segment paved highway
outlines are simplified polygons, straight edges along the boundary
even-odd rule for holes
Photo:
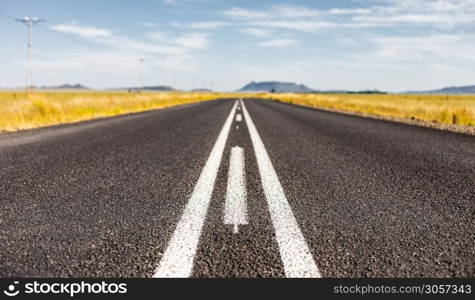
[[[299,107],[276,102],[251,99],[224,99],[125,116],[0,135],[0,277],[475,277],[475,137]]]

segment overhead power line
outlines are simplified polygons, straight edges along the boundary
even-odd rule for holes
[[[7,19],[14,20],[15,20],[15,17],[10,16],[0,13],[0,17]]]

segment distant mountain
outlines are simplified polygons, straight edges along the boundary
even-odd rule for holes
[[[302,84],[298,85],[294,83],[284,82],[255,82],[253,81],[242,88],[238,91],[249,92],[272,92],[283,93],[287,92],[294,93],[310,93],[315,91],[311,89]]]
[[[177,90],[169,86],[146,86],[141,88],[137,87],[116,88],[110,88],[105,90],[127,91],[132,92],[140,90],[145,91],[175,91]]]
[[[54,90],[89,90],[89,88],[78,83],[79,84],[65,84],[58,86],[43,86],[39,87],[39,89]]]
[[[192,89],[191,92],[213,92],[209,89],[203,88],[195,88],[197,89]]]
[[[475,85],[471,86],[467,86],[453,87],[448,87],[436,90],[420,91],[413,91],[407,92],[405,93],[412,94],[475,94]]]
[[[147,91],[161,91],[168,92],[175,91],[175,89],[170,86],[164,85],[158,85],[156,86],[144,86],[142,89],[142,90]],[[137,89],[139,88],[134,88]]]
[[[387,94],[387,92],[378,90],[327,90],[325,91],[317,91],[317,93],[328,94]]]

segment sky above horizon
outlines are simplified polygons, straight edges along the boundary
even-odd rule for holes
[[[342,89],[355,90],[378,89],[392,92],[431,89],[475,84],[475,0],[326,0],[320,1],[172,0],[111,1],[77,0],[0,0],[0,54],[0,87],[24,87],[26,80],[26,27],[13,19],[28,16],[44,18],[47,22],[36,25],[33,30],[33,70],[34,84],[40,86],[80,83],[93,88],[129,87],[139,85],[139,57],[144,59],[144,85],[168,85],[183,89],[212,87],[217,90],[235,90],[252,81],[278,81],[293,82],[322,90]]]

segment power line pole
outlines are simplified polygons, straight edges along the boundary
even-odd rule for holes
[[[140,64],[139,81],[139,87],[138,91],[141,92],[144,87],[143,78],[143,64],[145,60],[145,58],[139,57],[138,60]]]
[[[28,29],[28,35],[27,56],[27,76],[26,91],[27,93],[32,91],[33,89],[33,73],[31,64],[32,50],[32,27],[37,24],[41,22],[46,22],[46,20],[45,19],[41,19],[34,17],[25,17],[21,19],[16,19],[17,22],[20,22],[26,25]]]

